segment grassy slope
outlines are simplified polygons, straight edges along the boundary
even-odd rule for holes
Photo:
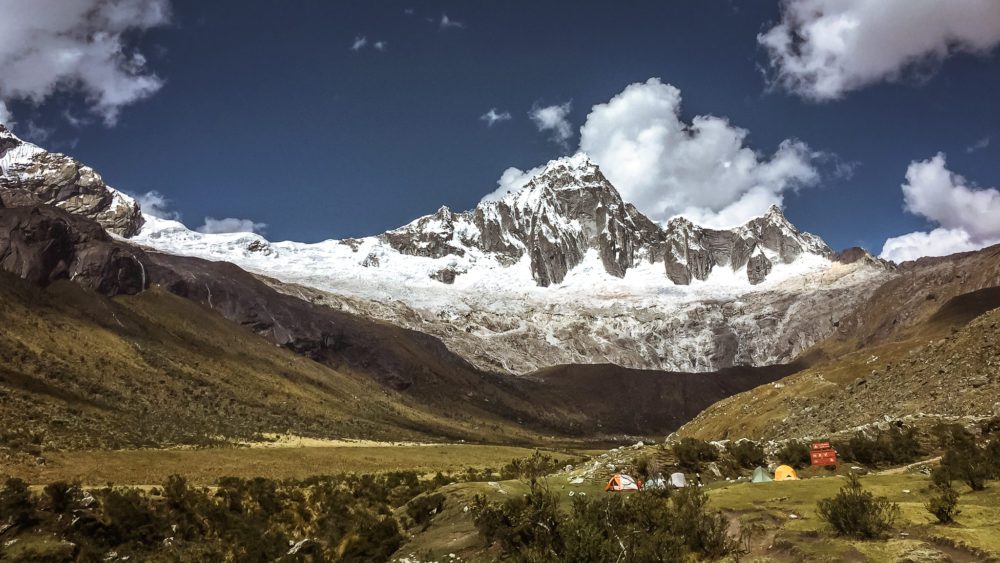
[[[775,384],[766,384],[716,403],[680,429],[678,434],[706,439],[739,438],[782,438],[826,435],[881,420],[885,416],[896,418],[925,415],[956,416],[982,416],[991,414],[1000,395],[1000,310],[988,310],[1000,304],[1000,290],[990,288],[954,298],[928,316],[928,320],[900,331],[895,339],[845,353],[833,360],[822,361]],[[843,343],[835,340],[831,346],[840,347]]]
[[[230,439],[250,439],[264,431],[316,436],[400,440],[422,440],[442,438],[488,439],[495,442],[537,438],[530,432],[480,412],[472,423],[456,420],[461,410],[430,412],[360,374],[335,370],[276,346],[192,302],[155,289],[133,297],[103,298],[64,281],[43,290],[6,275],[0,281],[0,404],[0,426],[3,440],[25,442],[31,434],[44,434],[44,447],[62,449],[111,448],[213,443]]]

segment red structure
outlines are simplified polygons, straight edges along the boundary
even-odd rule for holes
[[[836,466],[837,462],[837,452],[831,446],[829,442],[817,442],[812,444],[810,454],[811,466]]]

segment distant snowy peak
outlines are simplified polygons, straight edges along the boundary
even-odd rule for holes
[[[401,228],[384,233],[379,238],[400,254],[432,258],[461,257],[473,250],[490,255],[500,264],[512,265],[527,257],[534,281],[542,287],[561,283],[591,250],[596,252],[607,274],[620,278],[637,265],[663,263],[664,275],[679,286],[706,280],[716,267],[744,273],[750,285],[762,282],[776,264],[791,264],[803,253],[829,259],[834,254],[819,237],[797,230],[777,207],[733,230],[705,229],[683,218],[675,218],[662,228],[621,198],[617,190],[584,153],[552,161],[520,189],[508,193],[498,200],[484,202],[471,211],[457,214],[444,207]],[[450,284],[461,271],[441,272],[442,280]]]
[[[97,221],[108,231],[126,237],[136,235],[142,224],[142,215],[138,204],[130,197],[108,186],[94,170],[67,156],[57,153],[52,153],[20,139],[0,124],[0,205],[7,207],[41,204],[55,205],[70,212],[86,216]]]

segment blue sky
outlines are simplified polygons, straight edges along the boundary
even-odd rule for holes
[[[887,238],[949,225],[947,217],[905,211],[902,186],[910,164],[945,152],[947,170],[966,177],[972,191],[1000,184],[1000,62],[994,48],[934,57],[886,77],[856,62],[862,86],[849,86],[833,95],[792,82],[776,84],[775,54],[757,39],[789,16],[777,2],[700,1],[566,2],[394,2],[221,0],[172,2],[169,23],[121,33],[129,51],[144,53],[144,71],[163,80],[156,91],[123,105],[113,126],[106,123],[87,89],[59,86],[30,100],[7,91],[6,102],[20,135],[75,156],[100,171],[111,185],[136,194],[154,190],[164,195],[189,226],[201,225],[205,217],[237,217],[265,223],[268,239],[309,241],[375,234],[444,206],[467,210],[496,188],[499,176],[509,167],[528,169],[575,150],[592,105],[608,102],[630,84],[657,78],[681,91],[680,118],[688,123],[695,115],[714,115],[750,132],[744,143],[768,159],[785,139],[799,140],[820,156],[812,164],[820,176],[805,187],[781,191],[787,215],[797,226],[820,235],[835,249],[861,244],[878,253]],[[572,137],[562,146],[528,116],[531,109],[568,103]],[[490,126],[479,117],[493,108],[512,117]],[[367,39],[363,48],[350,49],[358,37]],[[443,15],[461,25],[441,26]],[[979,239],[993,240],[987,227]],[[0,9],[17,9],[5,0]]]

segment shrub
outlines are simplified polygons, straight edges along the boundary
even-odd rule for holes
[[[960,512],[957,507],[958,501],[958,494],[949,482],[944,484],[936,484],[931,486],[932,495],[924,505],[927,510],[936,517],[939,522],[945,524],[954,522],[954,519]]]
[[[62,514],[68,510],[72,502],[72,494],[74,487],[64,481],[58,481],[45,486],[43,491],[48,501],[49,508],[53,513]]]
[[[528,481],[531,488],[534,490],[537,485],[538,479],[555,471],[559,468],[560,463],[550,455],[544,454],[536,449],[530,457],[513,459],[510,463],[504,466],[501,470],[501,477],[506,480],[517,478],[524,479]]]
[[[556,556],[563,551],[563,545],[560,527],[560,517],[557,506],[558,502],[556,496],[543,488],[535,488],[528,494],[510,499],[498,504],[488,502],[480,494],[475,497],[473,505],[475,526],[488,544],[498,543],[503,553],[509,556],[517,554],[528,559],[544,560],[552,556]]]
[[[777,456],[780,462],[796,469],[800,469],[807,466],[811,463],[809,447],[804,444],[794,440],[785,443],[783,447],[777,452]]]
[[[759,444],[750,440],[741,440],[741,441],[729,444],[728,450],[733,457],[736,463],[741,467],[751,469],[763,465],[765,461],[765,455],[763,447]]]
[[[864,490],[858,476],[852,473],[848,477],[848,481],[835,497],[820,500],[817,505],[818,516],[830,525],[838,534],[860,539],[870,539],[883,537],[893,526],[900,513],[899,506],[884,497],[876,497],[869,491]]]
[[[635,461],[635,476],[644,481],[647,481],[659,473],[659,465],[653,457],[647,454],[639,456]]]
[[[974,436],[960,427],[955,427],[944,443],[948,444],[947,448],[941,458],[941,465],[935,470],[934,477],[936,483],[957,480],[962,481],[974,491],[980,491],[986,488],[986,480],[997,475],[997,460],[993,457],[998,455],[998,448],[993,441],[982,448],[977,444]]]
[[[35,509],[27,484],[22,479],[12,478],[6,481],[4,486],[0,493],[0,516],[16,526],[21,527],[30,526],[36,522]]]
[[[444,505],[445,499],[445,495],[438,493],[434,493],[427,495],[418,497],[410,501],[406,507],[406,514],[413,520],[415,524],[422,527],[422,530],[426,530],[429,526],[434,516],[440,512]]]
[[[677,465],[686,471],[693,472],[701,471],[702,463],[716,461],[718,457],[717,449],[711,444],[707,442],[693,438],[683,438],[681,441],[673,445],[673,451],[677,461]]]
[[[853,461],[870,466],[875,466],[883,464],[896,465],[912,462],[924,453],[919,445],[915,429],[898,426],[894,426],[886,430],[880,431],[873,437],[869,437],[863,433],[859,432],[846,443],[838,445],[838,454],[847,461]]]
[[[691,487],[672,494],[659,491],[646,491],[630,495],[611,495],[593,499],[574,497],[571,511],[565,515],[557,511],[557,498],[542,489],[498,503],[489,503],[482,495],[474,498],[473,509],[477,529],[487,544],[499,546],[502,559],[555,562],[598,561],[685,561],[695,555],[705,558],[717,558],[735,552],[737,545],[727,537],[728,522],[724,515],[707,511],[708,496],[703,489]]]

